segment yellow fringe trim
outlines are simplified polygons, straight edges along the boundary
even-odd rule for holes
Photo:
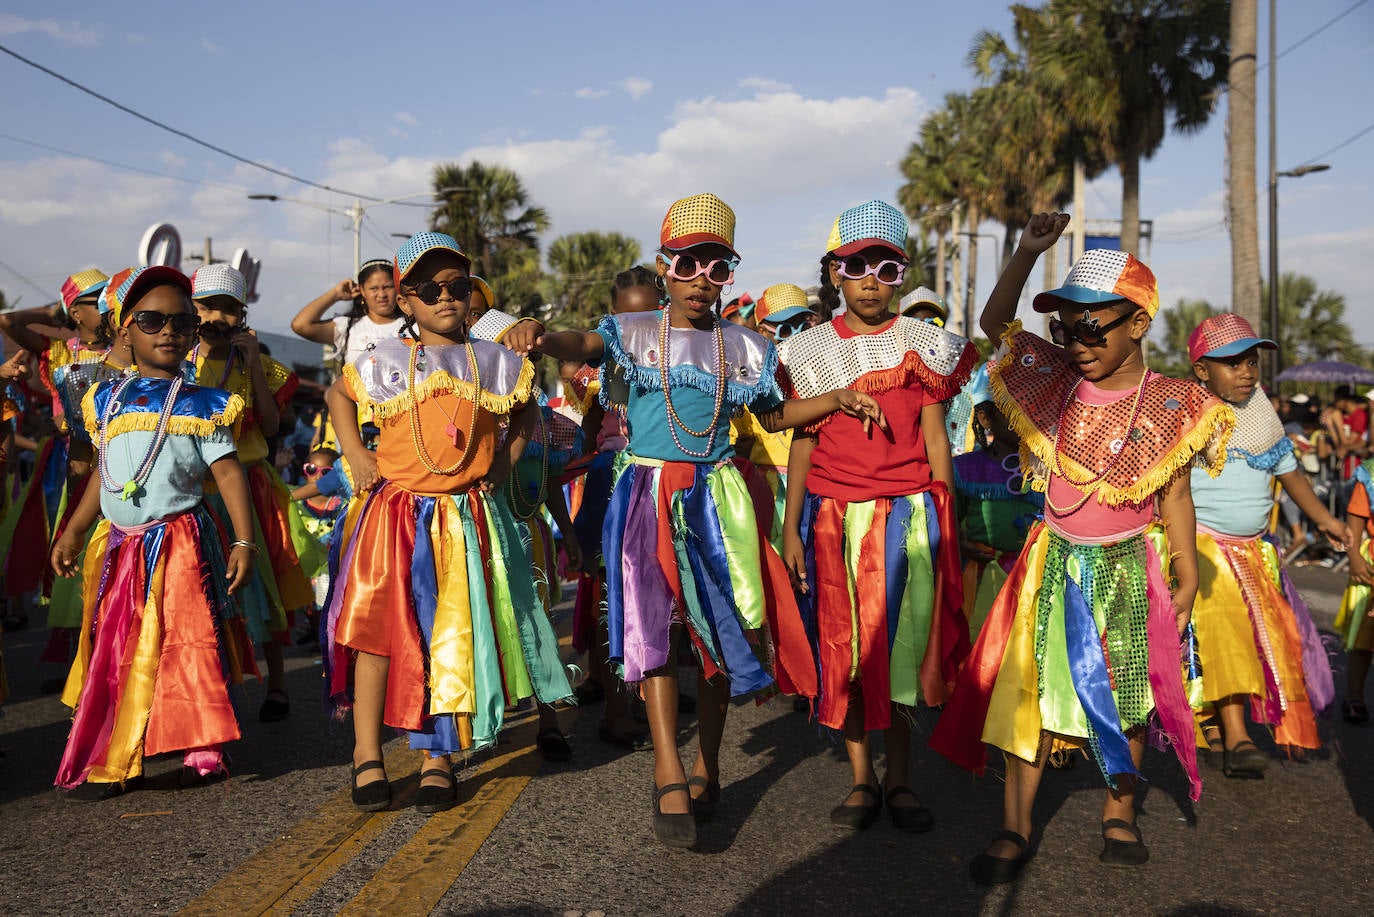
[[[1226,447],[1236,422],[1234,411],[1225,403],[1218,403],[1207,409],[1189,431],[1139,479],[1127,488],[1116,488],[1101,481],[1089,488],[1099,502],[1114,505],[1142,503],[1169,484],[1180,470],[1191,464],[1196,456],[1206,459],[1206,451],[1215,439],[1216,451],[1210,462],[1203,466],[1211,478],[1219,477],[1226,463]],[[1050,470],[1055,464],[1055,442],[1032,423],[1005,385],[999,373],[991,373],[989,382],[996,405],[1022,443],[1023,460],[1032,454]],[[1064,455],[1060,460],[1063,467],[1073,475],[1086,478],[1093,477],[1097,472]],[[1021,320],[1014,320],[1007,325],[1002,337],[1003,347],[1009,347],[1011,338],[1022,330]],[[1032,481],[1032,491],[1047,492],[1048,481]]]
[[[480,391],[470,382],[457,379],[445,372],[435,373],[414,388],[381,402],[376,402],[371,399],[355,367],[351,364],[344,367],[344,376],[360,407],[371,405],[378,420],[390,419],[408,412],[416,401],[420,403],[440,393],[454,394],[465,400],[475,401],[480,408],[494,414],[509,414],[516,405],[529,401],[532,393],[534,374],[533,364],[525,359],[512,391],[502,397],[484,388]]]
[[[601,386],[600,379],[594,377],[586,384],[584,394],[579,397],[574,387],[569,383],[564,383],[563,390],[565,402],[579,413],[584,415],[588,413],[592,405],[597,403]]]
[[[170,418],[167,429],[169,434],[205,437],[213,435],[217,429],[231,426],[239,420],[246,404],[238,394],[231,394],[223,411],[206,418],[190,416],[174,416]],[[106,430],[107,439],[132,431],[154,432],[158,426],[159,412],[124,412],[112,419]],[[94,442],[99,436],[99,419],[95,406],[96,387],[91,387],[83,399],[83,417],[86,429]]]

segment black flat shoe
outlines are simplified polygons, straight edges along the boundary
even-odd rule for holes
[[[354,806],[360,810],[369,812],[385,810],[391,804],[392,792],[390,781],[386,778],[365,784],[359,785],[356,778],[361,774],[374,769],[385,770],[382,760],[372,760],[352,768],[352,776],[351,799]]]
[[[863,830],[872,826],[881,811],[883,800],[881,793],[872,785],[860,784],[851,788],[850,795],[861,792],[871,796],[873,800],[872,804],[850,805],[842,804],[831,810],[830,817],[831,822],[840,827],[853,830]]]
[[[1134,867],[1142,865],[1149,860],[1148,848],[1144,845],[1141,833],[1137,825],[1118,819],[1110,819],[1102,823],[1104,847],[1098,859],[1105,865],[1115,867]],[[1107,837],[1106,832],[1111,829],[1120,829],[1128,831],[1135,836],[1133,841],[1124,841]]]
[[[541,755],[546,761],[555,762],[565,762],[571,759],[572,753],[571,747],[562,731],[557,727],[547,727],[539,732],[536,738],[536,745]]]
[[[1227,778],[1257,779],[1262,777],[1269,764],[1268,755],[1246,739],[1233,748],[1224,751],[1222,770]]]
[[[598,735],[601,741],[630,751],[636,751],[650,748],[653,744],[648,734],[639,730],[632,730],[622,733],[614,732],[607,724],[603,723],[598,726]]]
[[[605,689],[598,681],[586,681],[574,687],[574,695],[579,703],[585,705],[603,702],[605,698]]]
[[[702,823],[711,821],[714,817],[721,793],[719,781],[708,781],[705,777],[695,776],[688,780],[688,786],[704,790],[701,795],[692,798],[693,813],[697,822]]]
[[[457,805],[458,793],[458,782],[452,770],[452,765],[439,769],[421,770],[421,780],[438,774],[446,779],[446,786],[421,785],[417,791],[414,802],[415,810],[423,814],[433,814],[450,809]]]
[[[931,830],[934,825],[933,815],[921,802],[919,798],[909,787],[901,786],[888,791],[885,799],[894,827],[904,832],[919,833]],[[894,799],[903,796],[909,796],[916,801],[916,806],[897,807],[892,804]]]
[[[1035,856],[1035,850],[1028,840],[1015,832],[1004,830],[995,837],[993,843],[1000,841],[1008,841],[1016,845],[1019,851],[1015,857],[1009,859],[992,856],[986,853],[979,854],[969,864],[970,877],[976,882],[988,886],[1004,884],[1014,881],[1023,867]]]
[[[142,787],[145,778],[140,775],[123,782],[85,782],[69,791],[65,795],[67,799],[77,802],[87,803],[103,801],[117,797],[138,789]]]
[[[288,717],[290,712],[289,700],[284,690],[273,689],[268,691],[265,699],[259,711],[259,721],[265,723],[282,721]]]
[[[691,810],[690,789],[688,783],[675,783],[660,787],[656,787],[654,793],[654,805],[652,822],[655,838],[664,846],[686,849],[696,843],[696,818]],[[689,812],[671,814],[661,812],[661,800],[664,795],[679,791],[687,793],[689,800]]]
[[[1370,715],[1367,707],[1363,700],[1353,700],[1343,699],[1341,703],[1341,714],[1344,721],[1352,724],[1363,725],[1370,723]]]

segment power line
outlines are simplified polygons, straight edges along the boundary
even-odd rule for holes
[[[236,161],[301,184],[334,193],[344,194],[357,198],[374,201],[379,199],[370,196],[342,190],[307,179],[237,154],[143,114],[57,72],[21,55],[4,45],[0,45],[0,51],[27,65],[140,120]]]
[[[1374,124],[1370,124],[1352,136],[1328,150],[1313,157],[1300,164],[1303,166],[1310,165],[1349,145],[1374,130]]]
[[[6,140],[71,157],[161,178],[204,186],[221,188],[229,190],[247,192],[246,187],[173,175],[89,155],[14,136],[0,132],[0,139]]]
[[[1359,0],[1351,6],[1280,52],[1276,56],[1276,60],[1282,58],[1319,34],[1349,14],[1365,4],[1369,0]],[[1256,68],[1257,73],[1267,67],[1267,63]]]
[[[50,297],[51,293],[40,286],[11,266],[3,261],[0,261],[0,266],[35,290],[41,295],[45,297]]]

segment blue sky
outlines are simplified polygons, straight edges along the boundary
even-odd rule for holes
[[[948,93],[975,86],[963,60],[977,30],[1011,28],[1005,3],[871,2],[855,7],[831,3],[410,3],[400,18],[381,3],[10,3],[0,15],[0,43],[142,112],[242,155],[329,185],[385,198],[425,191],[434,162],[478,158],[513,166],[554,221],[548,237],[589,228],[625,232],[650,249],[668,202],[707,189],[723,196],[738,213],[739,291],[787,281],[809,286],[831,222],[840,209],[871,198],[895,199],[901,159],[925,115]],[[344,219],[295,204],[248,201],[248,192],[275,193],[343,208],[351,199],[300,186],[230,160],[143,123],[8,57],[0,58],[0,289],[28,304],[51,300],[66,273],[92,264],[110,272],[133,262],[142,232],[154,222],[173,222],[191,252],[209,235],[220,258],[243,246],[264,262],[253,323],[282,331],[298,308],[351,269],[353,239]],[[1151,257],[1166,306],[1185,296],[1229,303],[1229,243],[1224,224],[1224,106],[1207,129],[1191,137],[1172,135],[1142,170],[1142,215],[1157,222]],[[1363,167],[1374,154],[1374,132],[1323,159],[1332,169],[1281,184],[1281,267],[1305,272],[1346,296],[1358,339],[1374,345],[1374,273],[1366,267],[1374,241],[1374,188]],[[1368,3],[1279,60],[1279,169],[1291,169],[1374,123],[1374,3]],[[391,233],[423,229],[424,209],[392,205],[368,211],[363,258],[390,254]],[[1278,47],[1283,50],[1353,4],[1355,0],[1280,3]],[[1089,186],[1087,217],[1119,217],[1119,178],[1110,171]],[[1266,76],[1260,72],[1260,212],[1264,219]],[[991,244],[983,239],[980,296],[992,287]],[[32,142],[145,170],[140,173],[34,147]],[[1267,21],[1262,21],[1260,59],[1267,60]]]

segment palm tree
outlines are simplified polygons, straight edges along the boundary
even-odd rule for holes
[[[1320,290],[1314,278],[1286,271],[1280,278],[1278,294],[1281,362],[1285,367],[1312,361],[1333,359],[1362,364],[1367,358],[1366,352],[1355,342],[1353,331],[1345,320],[1346,302],[1344,296],[1337,292]],[[1269,287],[1266,282],[1262,288],[1261,301],[1267,301]]]
[[[1259,254],[1256,165],[1256,100],[1257,0],[1233,0],[1231,7],[1231,52],[1228,76],[1228,121],[1227,128],[1228,192],[1232,277],[1232,309],[1245,317],[1258,329],[1266,325],[1261,321],[1262,301],[1260,294],[1261,272]]]
[[[1155,326],[1147,340],[1147,360],[1150,368],[1167,376],[1178,378],[1192,378],[1191,363],[1188,359],[1188,339],[1194,329],[1204,320],[1221,311],[1212,307],[1206,300],[1196,299],[1192,300],[1180,300],[1171,308],[1163,309],[1156,315]],[[1159,330],[1160,319],[1163,319],[1163,329]]]
[[[441,163],[434,167],[433,180],[435,189],[457,188],[462,190],[439,194],[443,201],[431,215],[431,229],[451,234],[471,257],[473,272],[488,280],[503,300],[511,294],[504,289],[504,276],[524,264],[527,254],[539,252],[538,235],[549,228],[550,220],[546,211],[533,205],[517,173],[502,166],[474,161],[465,166],[454,163]]]
[[[1174,129],[1188,134],[1203,128],[1212,112],[1216,91],[1225,83],[1230,21],[1228,0],[1050,0],[1039,11],[1020,6],[1012,7],[1019,25],[1024,24],[1029,67],[1064,103],[1063,114],[1078,127],[1099,130],[1098,138],[1122,176],[1122,249],[1137,254],[1139,245],[1139,159],[1152,157],[1164,140],[1169,115]]]
[[[556,307],[548,323],[555,328],[587,328],[608,310],[612,283],[616,274],[633,266],[640,259],[641,251],[638,241],[619,233],[589,231],[568,234],[556,238],[548,248],[548,263],[553,272],[549,282]]]

